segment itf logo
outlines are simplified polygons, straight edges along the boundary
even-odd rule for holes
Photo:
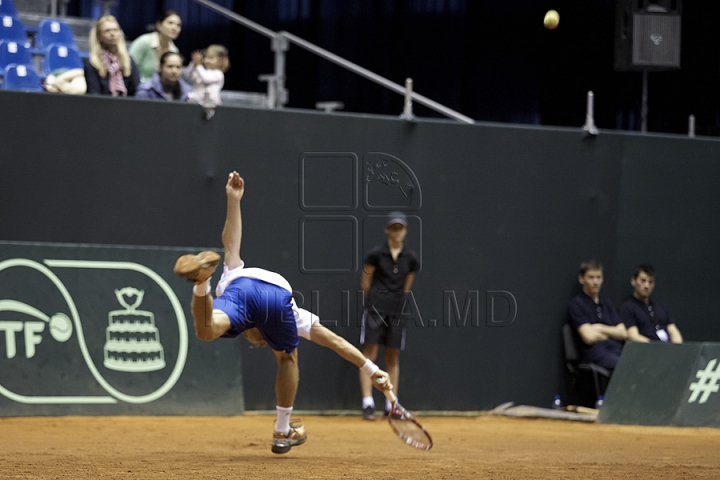
[[[46,259],[46,251],[40,251],[40,262],[26,256],[0,261],[0,395],[17,402],[28,404],[112,404],[120,401],[136,404],[152,402],[166,394],[177,382],[184,368],[188,347],[187,324],[183,309],[174,292],[162,277],[146,266],[136,262]],[[108,253],[108,249],[73,247],[72,253],[82,255],[90,251],[99,258],[118,257],[117,251]],[[37,257],[39,246],[27,246],[31,258]]]
[[[304,153],[300,159],[299,183],[300,187],[299,207],[309,213],[300,218],[299,233],[300,242],[299,269],[306,274],[355,274],[358,270],[362,253],[368,247],[377,243],[377,233],[383,231],[387,213],[395,210],[406,211],[418,211],[422,205],[422,194],[419,182],[415,174],[405,162],[389,154],[377,152],[366,153],[361,160],[353,152],[333,153]],[[408,243],[417,254],[422,266],[422,222],[418,216],[408,215]]]
[[[700,370],[695,374],[698,381],[690,384],[689,389],[692,393],[688,399],[688,403],[694,403],[697,399],[699,404],[705,404],[712,393],[717,393],[720,389],[720,364],[718,364],[718,359],[712,359],[708,364],[704,370]]]

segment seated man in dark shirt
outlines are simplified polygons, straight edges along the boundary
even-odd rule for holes
[[[682,343],[683,339],[681,333],[670,317],[668,309],[662,304],[650,298],[655,285],[655,271],[652,265],[642,264],[637,267],[631,279],[631,284],[633,288],[633,296],[623,303],[619,311],[620,316],[628,331],[628,339],[632,341],[641,342],[659,341],[677,343]]]
[[[578,280],[584,290],[571,300],[568,313],[568,322],[574,329],[581,340],[579,353],[581,362],[593,363],[603,367],[612,373],[619,359],[622,349],[623,343],[627,338],[627,331],[611,302],[605,298],[601,298],[599,294],[603,281],[603,266],[595,260],[588,260],[581,263]]]

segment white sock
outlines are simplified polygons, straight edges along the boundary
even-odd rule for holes
[[[374,408],[375,406],[374,399],[372,396],[362,397],[362,408],[364,409],[368,407],[369,406]]]
[[[391,411],[392,407],[392,403],[387,399],[385,401],[385,411]]]
[[[290,418],[293,408],[294,407],[284,407],[276,406],[277,416],[277,421],[275,427],[275,431],[287,435],[290,430]]]

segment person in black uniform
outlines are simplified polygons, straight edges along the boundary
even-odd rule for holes
[[[404,349],[407,319],[403,318],[401,314],[406,295],[410,290],[420,263],[415,253],[404,246],[408,228],[407,216],[401,212],[390,212],[385,229],[387,241],[371,250],[365,259],[361,281],[361,285],[366,300],[363,314],[360,341],[365,356],[373,361],[377,358],[379,346],[383,344],[385,368],[397,395],[399,375],[399,353]],[[375,420],[371,379],[360,375],[360,382],[363,399],[363,418],[367,420]],[[390,410],[390,403],[386,401],[385,413]]]
[[[670,317],[668,309],[661,303],[655,301],[650,298],[655,286],[655,270],[653,266],[648,264],[641,264],[636,269],[631,279],[631,284],[633,288],[633,296],[622,304],[619,311],[620,316],[628,331],[628,339],[632,341],[641,342],[659,341],[677,343],[682,343],[683,339],[679,330]]]
[[[627,331],[620,319],[613,304],[607,299],[599,295],[603,280],[603,268],[599,261],[592,260],[585,260],[581,265],[578,281],[582,286],[582,291],[571,300],[568,311],[568,322],[580,338],[580,362],[587,362],[596,364],[605,368],[612,373],[616,366],[620,356],[624,342],[627,338]]]

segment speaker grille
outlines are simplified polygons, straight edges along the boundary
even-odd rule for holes
[[[680,68],[680,39],[681,19],[679,15],[634,14],[633,19],[633,32],[632,65],[638,66]]]

